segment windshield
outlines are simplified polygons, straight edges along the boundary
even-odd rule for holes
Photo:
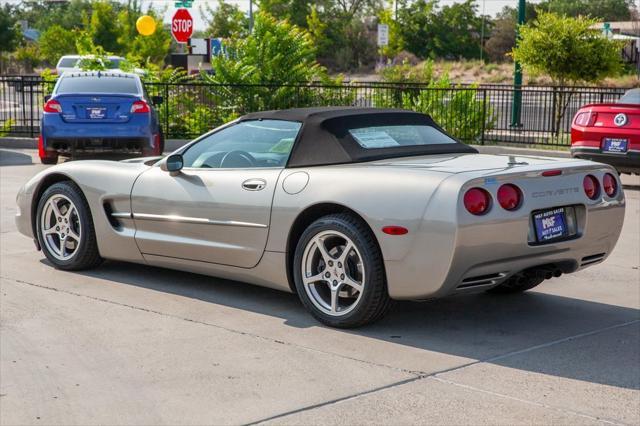
[[[220,130],[204,138],[190,147],[183,155],[184,167],[205,168],[216,168],[239,167],[245,168],[258,167],[283,167],[286,163],[301,126],[299,122],[279,120],[252,120],[250,121],[243,121]]]
[[[113,59],[108,59],[107,62],[107,68],[110,69],[119,69],[122,61],[122,59],[115,58]]]
[[[117,77],[92,75],[86,76],[62,77],[56,90],[57,94],[66,93],[103,93],[126,94],[138,94],[139,90],[136,80],[131,77]]]
[[[444,134],[435,128],[427,125],[390,125],[388,126],[374,126],[349,129],[348,132],[359,145],[366,149],[387,148],[392,147],[413,146],[443,144],[454,144],[458,142]]]
[[[74,57],[64,57],[62,58],[61,58],[58,64],[58,67],[73,67],[79,59],[77,57],[73,58]]]
[[[634,90],[629,90],[618,102],[618,103],[629,104],[640,104],[640,89],[632,89]]]

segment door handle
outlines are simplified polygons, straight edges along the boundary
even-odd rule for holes
[[[242,188],[249,191],[258,191],[264,189],[266,186],[266,181],[263,179],[259,179],[255,178],[257,179],[249,179],[243,182],[242,184]]]

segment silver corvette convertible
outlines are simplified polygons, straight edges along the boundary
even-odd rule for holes
[[[381,319],[394,299],[422,300],[471,291],[518,292],[531,289],[545,280],[600,263],[611,253],[622,229],[625,201],[618,175],[607,165],[581,160],[479,154],[476,150],[451,138],[426,115],[408,111],[353,108],[317,108],[252,113],[210,132],[164,158],[123,161],[72,161],[44,170],[26,183],[17,196],[19,231],[30,237],[54,266],[68,271],[96,267],[104,259],[136,262],[227,278],[296,293],[310,313],[326,325],[350,328]]]

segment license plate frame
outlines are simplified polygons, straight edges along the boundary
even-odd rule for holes
[[[532,213],[533,226],[537,244],[545,244],[564,240],[572,237],[569,224],[567,218],[568,212],[566,207],[557,207],[536,211]]]
[[[603,143],[602,152],[614,154],[626,154],[628,150],[629,140],[625,138],[604,138]]]
[[[106,118],[107,107],[86,107],[86,110],[87,118],[97,120]]]

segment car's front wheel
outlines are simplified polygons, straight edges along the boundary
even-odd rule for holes
[[[89,207],[79,187],[72,182],[66,181],[54,184],[45,191],[39,200],[36,218],[37,239],[47,259],[59,269],[70,270],[78,270],[91,268],[99,265],[102,261],[98,251],[96,237]]]
[[[315,318],[326,325],[345,328],[361,326],[380,319],[389,309],[391,302],[388,294],[382,256],[373,234],[364,222],[349,214],[333,214],[321,218],[312,223],[303,233],[297,244],[294,260],[294,278],[297,292],[302,302]]]

